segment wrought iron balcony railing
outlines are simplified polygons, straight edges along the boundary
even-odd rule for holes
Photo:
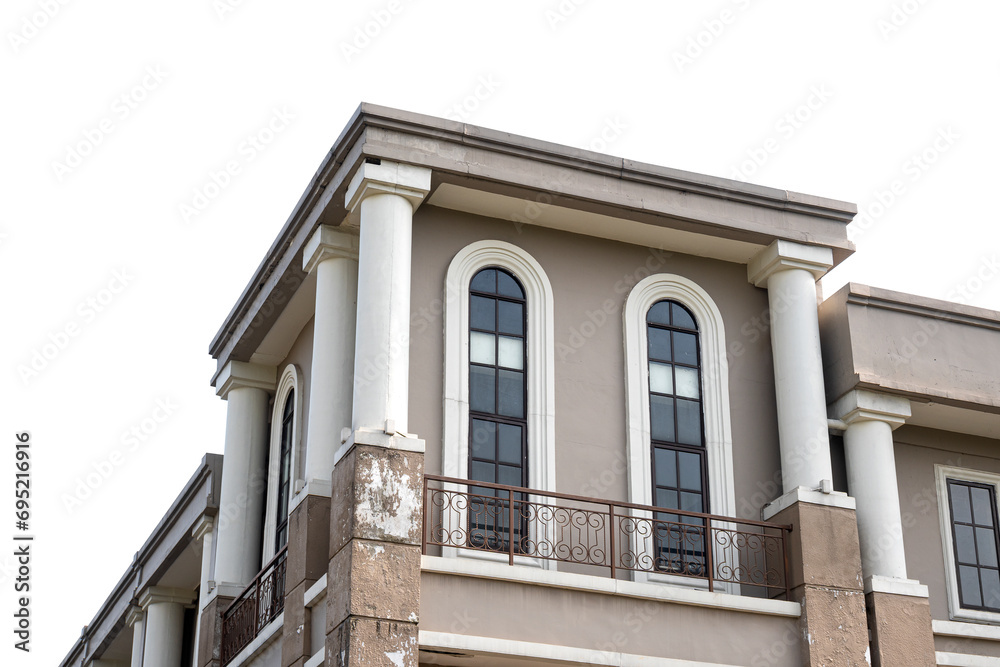
[[[231,603],[224,613],[221,638],[221,664],[225,665],[232,661],[263,629],[281,613],[284,607],[287,548],[286,546],[262,569],[242,594]]]
[[[666,576],[662,579],[695,584],[700,580],[709,591],[720,589],[742,595],[771,598],[788,597],[786,533],[792,528],[771,523],[604,500],[438,476],[424,476],[423,554],[431,547],[503,554],[512,566],[519,559],[551,560],[580,566],[578,570],[596,569],[615,578],[624,570]]]

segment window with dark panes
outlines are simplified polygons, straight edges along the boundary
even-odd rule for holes
[[[279,551],[287,544],[288,536],[288,507],[290,495],[291,462],[294,413],[294,389],[288,393],[284,406],[281,425],[278,471],[275,552]]]
[[[504,269],[486,268],[475,274],[470,285],[469,336],[469,480],[519,487],[527,486],[527,463],[525,294],[520,282]],[[521,494],[489,488],[470,486],[469,525],[471,546],[495,550],[506,550],[513,531],[516,549],[525,531]],[[512,532],[510,519],[512,511],[515,517]]]
[[[704,437],[698,325],[689,310],[675,301],[665,300],[652,305],[647,314],[647,338],[653,505],[657,507],[701,513],[707,511],[707,473]],[[657,569],[675,574],[704,575],[705,524],[703,519],[659,511],[654,517],[655,562]]]
[[[996,493],[994,485],[948,479],[947,482],[960,601],[963,608],[991,611],[1000,611],[1000,566],[998,562],[998,531]]]

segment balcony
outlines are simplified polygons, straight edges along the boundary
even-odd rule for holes
[[[465,552],[515,564],[539,565],[544,561],[560,562],[566,570],[620,578],[632,578],[661,581],[754,597],[788,600],[788,561],[786,536],[791,526],[619,502],[436,476],[424,476],[423,552]]]
[[[287,547],[285,547],[265,566],[240,596],[233,601],[224,613],[221,638],[221,664],[225,665],[232,661],[240,652],[256,638],[258,634],[282,612],[284,608]]]

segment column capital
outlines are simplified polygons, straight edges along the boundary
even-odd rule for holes
[[[238,388],[255,388],[273,392],[276,388],[277,372],[276,367],[237,361],[230,361],[220,372],[216,380],[217,395],[226,399],[230,390]]]
[[[200,540],[207,534],[211,533],[214,527],[214,517],[206,515],[202,515],[192,530],[192,537],[195,541]]]
[[[132,605],[129,608],[126,615],[126,625],[130,627],[135,625],[137,623],[141,623],[144,619],[145,612],[141,607]]]
[[[848,425],[865,421],[880,421],[886,423],[894,430],[905,423],[906,419],[911,416],[910,404],[908,399],[898,396],[865,390],[852,390],[843,395],[829,407],[830,418],[841,420]]]
[[[175,588],[153,586],[145,589],[139,597],[139,606],[144,612],[151,604],[162,603],[174,603],[184,605],[189,605],[194,603],[196,597],[193,591]]]
[[[305,245],[303,251],[303,268],[306,273],[311,273],[316,266],[325,259],[334,258],[345,258],[357,261],[359,252],[359,236],[328,225],[320,225],[313,233]]]
[[[777,272],[792,269],[800,269],[808,271],[818,281],[833,265],[832,249],[816,246],[810,246],[783,240],[776,240],[753,256],[747,264],[748,281],[758,287],[767,287],[768,279]]]
[[[431,169],[407,164],[383,160],[376,162],[363,162],[352,180],[346,192],[345,199],[346,209],[353,213],[362,200],[369,196],[379,194],[395,194],[405,198],[415,211],[429,192],[431,184]]]

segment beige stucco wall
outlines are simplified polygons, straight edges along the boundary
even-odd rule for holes
[[[896,465],[908,576],[928,586],[932,619],[948,620],[949,616],[945,578],[945,568],[934,467],[938,464],[1000,474],[1000,440],[990,439],[911,426],[903,426],[894,433]]]
[[[983,353],[1000,347],[1000,329],[996,312],[859,285],[849,284],[821,304],[820,315],[827,397],[831,402],[853,388],[858,381],[899,393],[931,397],[943,403],[968,407],[987,406],[995,410],[1000,404],[1000,355]]]
[[[444,353],[442,299],[447,268],[456,253],[470,243],[484,239],[502,240],[523,248],[543,267],[553,287],[555,308],[556,481],[559,492],[626,500],[626,427],[622,307],[632,285],[653,272],[678,273],[696,282],[710,294],[723,314],[729,351],[730,389],[737,510],[740,516],[759,517],[759,507],[778,495],[778,447],[769,334],[761,317],[767,310],[767,293],[747,283],[746,266],[685,255],[654,252],[647,248],[477,216],[425,205],[418,209],[414,219],[411,307],[410,430],[427,441],[426,471],[433,475],[441,472],[442,410]],[[602,312],[607,300],[610,313],[604,321],[587,313]],[[583,330],[594,334],[583,338],[580,327],[590,322]]]
[[[592,650],[692,660],[710,663],[780,667],[800,664],[798,619],[632,598],[621,596],[424,572],[421,578],[420,630],[560,645]],[[705,628],[726,628],[725,632],[706,634]]]

